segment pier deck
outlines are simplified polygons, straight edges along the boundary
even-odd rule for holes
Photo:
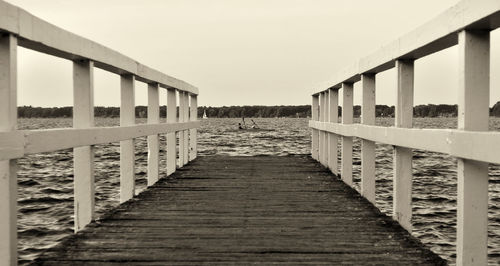
[[[127,263],[139,265],[192,264],[210,263],[224,264],[276,263],[281,264],[336,264],[345,263],[359,265],[375,264],[388,265],[445,264],[443,260],[426,248],[389,217],[382,214],[365,199],[312,159],[305,156],[276,157],[272,156],[245,157],[208,156],[197,159],[167,178],[162,179],[152,187],[110,213],[46,252],[36,261],[34,265],[93,265]]]

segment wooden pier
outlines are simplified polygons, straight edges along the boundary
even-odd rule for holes
[[[210,156],[199,157],[181,170],[157,183],[130,201],[118,207],[103,219],[98,220],[43,254],[34,265],[84,265],[129,263],[134,265],[201,264],[250,264],[254,263],[293,264],[416,265],[434,265],[445,264],[444,260],[431,252],[389,217],[381,213],[371,204],[329,171],[307,156],[274,157],[269,156],[243,157]]]
[[[73,148],[75,234],[41,256],[35,263],[48,265],[111,264],[126,262],[133,264],[234,264],[238,263],[329,264],[440,264],[445,263],[409,235],[412,229],[412,149],[444,153],[457,158],[457,265],[486,265],[488,257],[488,164],[500,164],[500,132],[488,131],[488,111],[490,88],[490,32],[500,27],[500,0],[463,0],[434,19],[340,71],[324,84],[312,88],[311,157],[202,157],[197,159],[197,109],[199,92],[197,87],[142,64],[116,51],[55,26],[7,2],[0,0],[0,214],[0,265],[17,265],[17,159],[34,154]],[[19,46],[71,61],[73,68],[73,128],[17,130],[17,50]],[[413,129],[415,60],[458,45],[458,129]],[[95,200],[94,157],[96,145],[120,141],[120,207],[95,222]],[[94,121],[94,68],[120,75],[120,127],[96,127]],[[375,149],[377,142],[394,146],[393,218],[383,215],[375,208]],[[376,74],[395,68],[397,84],[394,127],[375,126]],[[148,190],[135,197],[135,138],[148,137]],[[148,124],[135,124],[135,82],[148,84]],[[352,160],[353,138],[361,138],[361,196],[353,189]],[[353,124],[353,102],[356,82],[362,97],[362,124]],[[166,178],[159,179],[160,134],[166,135]],[[159,118],[159,93],[167,94],[167,118],[164,124]],[[338,113],[339,99],[342,99],[342,114]]]

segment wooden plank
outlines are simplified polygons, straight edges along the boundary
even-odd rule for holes
[[[0,145],[3,145],[1,150],[12,151],[15,153],[0,153],[0,160],[19,158],[25,155],[38,153],[47,152],[76,147],[116,142],[150,135],[168,133],[200,127],[200,121],[190,121],[190,122],[167,124],[144,124],[120,127],[105,127],[78,129],[70,128],[66,128],[42,130],[21,130],[13,132],[0,132]]]
[[[42,254],[35,264],[42,265],[98,264],[117,263],[140,265],[219,264],[278,264],[295,265],[299,264],[408,265],[427,265],[444,264],[443,260],[428,250],[389,217],[382,214],[354,190],[335,178],[318,163],[306,156],[268,156],[262,157],[201,156],[167,179],[163,179],[133,200],[120,206],[92,226],[78,234],[68,238],[59,245]]]
[[[339,175],[338,162],[338,146],[339,136],[332,133],[328,133],[328,166],[334,175]],[[338,90],[334,89],[329,89],[329,123],[338,123]]]
[[[411,169],[412,161],[412,150],[410,149],[396,146],[394,149],[394,160],[393,164],[394,170],[393,199],[393,218],[399,222],[402,226],[410,232],[412,231],[412,167]]]
[[[361,148],[361,194],[369,201],[375,205],[375,142],[366,139],[362,139]],[[376,104],[375,97],[376,99],[375,90],[375,75],[365,74],[361,76],[362,88],[362,114],[361,123],[367,125],[375,125],[375,110]]]
[[[176,135],[175,130],[174,132],[168,133],[166,137],[167,141],[167,175],[170,175],[175,172],[176,168]],[[167,89],[167,123],[170,124],[176,123],[176,110],[177,106],[176,99],[176,93],[175,89]]]
[[[190,148],[189,159],[190,161],[195,159],[197,155],[197,130],[198,129],[194,128],[189,130],[189,138],[190,142],[189,146]],[[195,95],[191,95],[190,97],[191,101],[190,108],[190,121],[197,121],[197,111],[198,113],[197,106],[197,96]]]
[[[314,129],[322,130],[344,136],[355,137],[391,145],[448,154],[452,156],[491,163],[500,164],[500,158],[497,151],[500,150],[500,132],[490,131],[476,132],[451,129],[435,129],[403,128],[372,126],[357,124],[348,125],[325,123],[314,121],[309,121],[309,126]]]
[[[393,158],[394,169],[393,200],[393,218],[399,222],[404,228],[411,232],[412,228],[412,150],[408,148],[404,147],[395,146]],[[395,110],[395,127],[412,128],[414,88],[414,64],[413,60],[396,60],[397,78],[397,98]]]
[[[460,158],[457,161],[457,176],[458,180],[457,195],[457,265],[487,265],[488,211],[488,163],[479,162]],[[466,31],[459,32],[459,76],[458,129],[466,131],[487,131],[489,118],[489,98],[490,90],[489,85],[490,63],[490,35],[488,31]],[[484,153],[495,148],[490,146],[483,151]]]
[[[1,173],[0,188],[0,209],[2,212],[0,227],[0,255],[1,253],[0,262],[4,265],[17,265],[17,167],[16,160],[5,160],[0,162],[0,175]]]
[[[3,33],[0,37],[0,64],[1,70],[0,80],[1,84],[0,91],[0,100],[2,101],[0,105],[0,131],[12,131],[17,129],[17,38],[14,36],[9,34],[5,35]]]
[[[127,201],[133,197],[135,192],[135,162],[134,139],[120,141],[120,203]],[[135,80],[134,76],[129,75],[121,76],[121,96],[120,119],[120,126],[127,126],[135,124]]]
[[[180,131],[177,133],[179,137],[179,146],[178,153],[179,151],[178,167],[180,168],[184,166],[184,162],[185,150],[184,146],[185,144],[184,135],[184,131]],[[181,122],[185,122],[185,117],[184,113],[186,109],[185,106],[186,103],[184,99],[185,98],[185,94],[184,92],[180,92],[178,93],[179,97],[179,114],[178,121]]]
[[[183,160],[183,165],[186,165],[189,161],[189,130],[185,130],[183,131],[184,139],[184,144],[183,149],[184,147]],[[183,112],[184,117],[183,121],[186,122],[190,121],[189,116],[189,94],[185,92],[184,93],[184,102],[185,100],[184,109],[184,114]]]
[[[77,60],[73,62],[73,128],[85,128],[94,127],[94,89],[93,62],[86,60]]]
[[[0,222],[0,265],[17,265],[17,165],[15,160],[0,160],[0,211],[1,215]],[[0,132],[8,132],[16,130],[17,126],[17,38],[10,34],[2,34],[0,37]]]
[[[361,123],[367,125],[375,125],[375,115],[376,99],[375,78],[375,74],[364,74],[361,76],[362,98],[362,105],[361,109],[362,113],[361,118]]]
[[[414,86],[414,60],[399,60],[396,62],[397,82],[397,92],[396,96],[395,117],[395,126],[397,127],[412,128],[413,110]]]
[[[73,148],[74,174],[74,231],[78,232],[94,219],[95,193],[94,160],[94,153],[92,145]],[[78,60],[73,62],[73,128],[89,128],[94,126],[94,87],[93,62],[86,60]]]
[[[488,234],[487,230],[488,222],[488,164],[471,160],[458,159],[457,164],[457,178],[458,176],[457,190],[457,265],[487,265],[488,260],[487,256],[488,244],[487,246]]]
[[[325,157],[326,152],[327,154],[327,144],[325,140],[326,140],[326,132],[320,130],[319,135],[319,162],[324,166],[326,166]],[[319,116],[319,121],[323,122],[328,121],[324,118],[326,118],[326,96],[324,92],[323,91],[320,95],[319,99],[320,103]]]
[[[142,64],[109,48],[65,30],[51,24],[37,17],[32,15],[24,10],[4,1],[0,1],[0,30],[10,32],[20,37],[19,45],[36,51],[71,60],[82,59],[86,59],[95,62],[95,66],[104,70],[112,72],[119,75],[128,74],[134,75],[136,79],[148,83],[159,83],[162,87],[169,88],[171,87],[194,94],[198,94],[198,89],[192,85],[181,80],[174,78]]]
[[[328,133],[323,131],[323,135],[324,151],[322,161],[323,159],[323,165],[328,168],[329,154],[329,140]],[[324,115],[323,118],[323,122],[328,122],[329,120],[329,115],[330,111],[329,104],[330,106],[329,99],[329,91],[325,91],[324,93],[323,91],[324,101],[324,107],[323,111]]]
[[[159,137],[156,133],[155,135],[150,135],[147,137],[148,141],[148,160],[147,185],[150,186],[157,182],[159,178]],[[156,83],[149,83],[148,86],[148,116],[147,120],[148,124],[160,124],[159,101],[159,85]]]
[[[414,30],[398,38],[369,55],[360,59],[353,64],[335,74],[331,79],[322,82],[322,86],[316,86],[311,94],[315,94],[326,90],[333,87],[340,88],[342,83],[356,82],[362,74],[370,73],[375,74],[393,68],[396,60],[406,58],[418,59],[453,46],[458,43],[457,33],[463,29],[484,29],[493,30],[500,27],[500,2],[496,0],[463,0],[458,3],[426,23],[423,24]]]
[[[24,135],[17,131],[0,131],[0,160],[6,160],[20,158],[24,156],[24,145],[25,141],[24,139]]]
[[[352,157],[353,141],[352,137],[342,136],[341,138],[342,142],[341,173],[341,177],[344,182],[350,186],[352,186],[353,181],[352,170]],[[353,120],[353,83],[342,83],[343,96],[342,117],[342,124],[352,124]]]
[[[319,130],[317,129],[312,129],[311,144],[311,155],[313,159],[318,160],[319,158]],[[312,117],[312,121],[318,121],[319,117],[319,96],[312,96],[312,102],[311,109],[312,107],[311,113]]]

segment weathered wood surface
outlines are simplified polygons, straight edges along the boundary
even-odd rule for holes
[[[209,263],[216,264],[248,264],[252,263],[297,264],[334,264],[347,263],[357,265],[375,264],[386,265],[445,264],[440,258],[425,248],[389,217],[382,214],[366,200],[311,158],[304,156],[276,157],[232,157],[212,156],[198,158],[172,175],[163,179],[130,201],[120,206],[103,218],[44,253],[34,264],[39,265],[93,265],[126,263],[138,265],[193,264]]]

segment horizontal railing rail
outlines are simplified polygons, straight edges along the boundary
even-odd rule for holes
[[[353,124],[349,125],[328,123],[316,121],[310,121],[309,126],[315,129],[348,137],[355,137],[366,140],[397,146],[434,152],[443,153],[456,157],[496,164],[500,164],[500,134],[497,132],[484,131],[486,132],[475,132],[450,129],[425,129],[372,126],[360,124]]]
[[[148,150],[147,183],[151,187],[159,178],[159,134],[166,134],[166,174],[170,174],[197,157],[197,128],[201,125],[197,118],[197,104],[198,88],[139,63],[113,50],[57,27],[40,19],[17,7],[0,0],[0,214],[0,265],[17,265],[17,159],[26,155],[73,148],[74,184],[74,226],[75,232],[82,229],[95,218],[94,145],[116,142],[120,142],[120,202],[124,202],[135,196],[135,151],[134,138],[147,136]],[[17,130],[17,46],[73,61],[73,128]],[[121,88],[120,127],[95,127],[94,118],[94,68],[99,68],[120,75]],[[147,83],[148,97],[148,113],[147,124],[135,124],[135,80]],[[160,123],[159,106],[159,98],[160,88],[165,88],[167,93],[167,123]],[[177,118],[177,105],[180,113]],[[177,153],[177,136],[179,149]]]
[[[76,128],[62,128],[42,130],[21,130],[9,132],[0,132],[0,160],[7,160],[20,158],[26,155],[40,153],[48,152],[77,147],[111,143],[145,136],[169,133],[173,133],[200,127],[200,121],[193,121],[189,122],[160,124],[150,124],[116,127],[106,127],[84,128],[80,129]]]
[[[393,218],[410,232],[412,228],[412,148],[448,154],[457,158],[457,265],[487,265],[488,211],[488,164],[500,164],[500,132],[488,131],[489,110],[490,32],[500,26],[500,0],[464,0],[429,22],[340,72],[313,92],[312,99],[312,119],[309,124],[312,129],[312,157],[331,169],[334,174],[339,174],[344,182],[353,186],[352,163],[353,137],[361,138],[361,194],[375,205],[375,143],[394,145]],[[420,129],[412,128],[414,86],[414,60],[456,45],[459,46],[458,129]],[[397,75],[397,84],[394,127],[375,126],[376,74],[395,67]],[[353,95],[355,82],[361,82],[362,105],[361,124],[353,124]],[[343,96],[342,121],[338,123],[338,101],[340,88]],[[337,146],[341,140],[341,165],[338,165]]]

